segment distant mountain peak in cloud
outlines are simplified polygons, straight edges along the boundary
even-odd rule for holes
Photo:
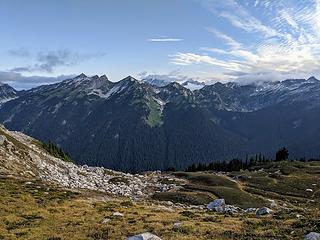
[[[149,75],[142,79],[142,81],[146,82],[154,86],[156,86],[161,87],[166,86],[173,82],[176,82],[180,84],[184,87],[189,89],[193,91],[194,90],[200,89],[205,86],[205,83],[201,82],[191,79],[181,79],[172,77],[168,77],[153,75]]]

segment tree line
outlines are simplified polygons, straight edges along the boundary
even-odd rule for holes
[[[255,166],[274,161],[276,162],[279,161],[287,161],[289,158],[289,150],[284,147],[277,151],[274,159],[267,158],[263,155],[261,153],[249,158],[248,159],[248,155],[245,160],[236,158],[230,161],[212,162],[208,164],[199,163],[190,165],[186,170],[187,172],[206,171],[219,171],[228,172],[244,170],[249,169]],[[303,159],[299,159],[299,161],[313,161],[317,160],[319,161],[320,159],[309,159],[301,158]]]
[[[50,154],[55,157],[67,162],[73,162],[73,161],[68,153],[63,150],[63,149],[59,147],[55,144],[53,142],[49,141],[48,143],[42,143],[42,147]]]

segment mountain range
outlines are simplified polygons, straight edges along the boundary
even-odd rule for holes
[[[243,85],[236,83],[218,83],[207,85],[191,90],[185,86],[198,83],[184,83],[170,82],[163,84],[156,81],[138,81],[130,76],[118,82],[111,82],[105,75],[89,77],[83,74],[55,84],[42,86],[19,92],[7,85],[0,85],[0,120],[8,129],[21,131],[43,141],[53,141],[67,151],[77,163],[107,167],[113,169],[133,172],[145,170],[164,169],[171,167],[183,169],[193,163],[203,162],[205,163],[238,157],[250,156],[261,153],[267,157],[272,157],[277,149],[283,146],[288,148],[292,157],[319,157],[320,139],[320,128],[318,124],[320,120],[320,81],[313,77],[306,79],[292,79],[276,82],[266,82]]]

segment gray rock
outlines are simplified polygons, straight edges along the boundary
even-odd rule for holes
[[[144,233],[130,237],[126,240],[162,240],[162,239],[155,235],[148,232]]]
[[[320,233],[312,232],[308,234],[304,237],[304,240],[320,240]]]
[[[304,239],[307,240],[320,240],[320,233],[312,232],[310,232],[310,233],[306,235]]]
[[[272,213],[273,211],[270,209],[266,207],[261,207],[263,208],[259,208],[256,212],[256,215],[267,215]]]
[[[216,199],[212,202],[210,202],[207,206],[208,209],[210,210],[214,210],[218,212],[224,212],[225,208],[225,200],[223,199]]]
[[[176,229],[180,228],[182,225],[182,223],[181,222],[177,222],[173,224],[173,228]]]

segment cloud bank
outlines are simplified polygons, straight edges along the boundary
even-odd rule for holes
[[[210,33],[224,44],[224,48],[212,46],[204,46],[196,52],[178,52],[171,56],[171,63],[179,66],[202,65],[211,66],[229,80],[242,81],[253,80],[282,80],[286,78],[297,78],[320,74],[320,0],[290,1],[278,0],[280,1],[258,0],[254,1],[246,0],[231,0],[219,1],[219,5],[216,0],[194,0],[206,9],[229,25],[233,31],[239,31],[247,38],[240,38],[236,35],[229,35],[221,30],[212,26],[204,28]],[[259,16],[255,15],[255,12],[259,12]]]

